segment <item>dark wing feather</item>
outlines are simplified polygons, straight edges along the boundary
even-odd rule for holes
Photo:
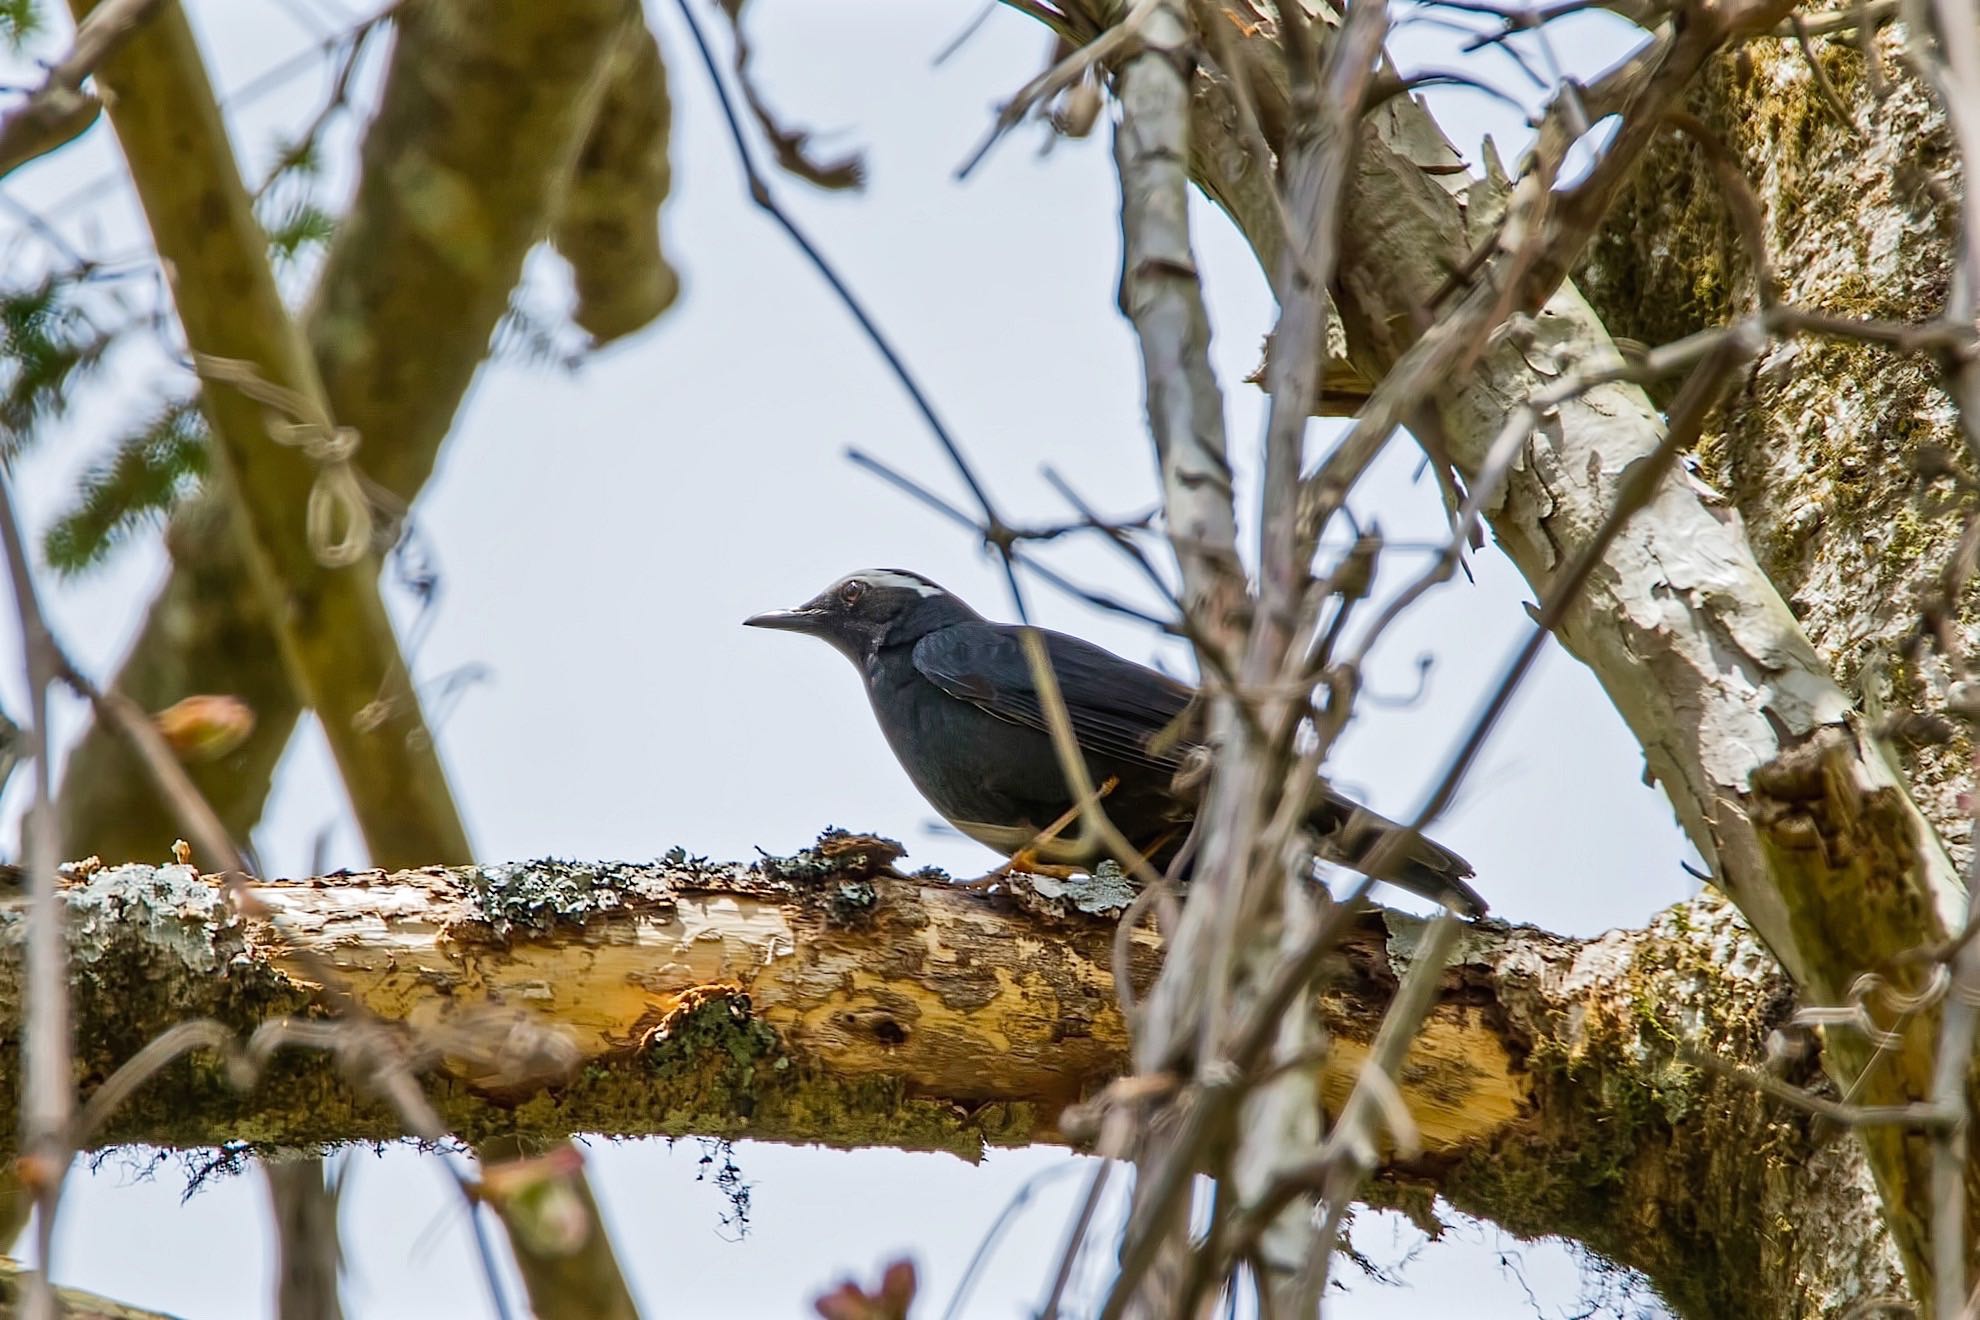
[[[1078,638],[1041,630],[1076,738],[1086,752],[1173,772],[1198,740],[1194,689]],[[1050,733],[1018,627],[975,623],[937,630],[917,642],[911,655],[916,669],[943,691],[1007,721]]]

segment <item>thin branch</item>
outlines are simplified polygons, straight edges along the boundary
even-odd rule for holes
[[[1785,36],[1796,35],[1797,27],[1811,36],[1824,36],[1862,30],[1872,30],[1895,19],[1900,11],[1900,0],[1868,0],[1842,8],[1801,15],[1799,23],[1790,22],[1784,31],[1777,29],[1777,34]]]
[[[826,282],[890,369],[980,506],[995,511],[986,489],[967,460],[961,448],[897,350],[829,260],[774,197],[758,167],[715,56],[687,0],[678,0],[677,6],[699,54],[724,117],[750,200],[780,227],[822,279]],[[1000,518],[991,518],[992,528],[999,531],[1007,527]]]
[[[21,1180],[34,1191],[37,1271],[30,1278],[26,1311],[29,1320],[55,1320],[58,1305],[51,1285],[56,1218],[64,1176],[72,1153],[70,1123],[74,1099],[64,906],[56,891],[60,842],[52,804],[48,696],[60,672],[56,647],[41,610],[7,479],[0,473],[0,546],[4,546],[24,654],[24,667],[29,688],[29,728],[24,731],[27,754],[33,758],[33,800],[23,826],[31,908],[26,952],[27,980],[22,1030],[25,1080],[20,1111]]]
[[[1028,1177],[1011,1196],[978,1243],[943,1312],[943,1320],[959,1320],[978,1276],[1008,1227],[1024,1209],[1041,1187],[1078,1168],[1077,1163],[1066,1161],[1040,1170]]]
[[[1177,1],[1153,7],[1143,23],[1141,52],[1121,66],[1117,89],[1122,109],[1115,150],[1121,182],[1124,247],[1120,300],[1142,346],[1148,418],[1161,465],[1167,527],[1178,548],[1187,616],[1214,642],[1233,654],[1247,600],[1237,549],[1230,469],[1224,432],[1222,395],[1208,357],[1209,327],[1190,243],[1188,214],[1187,139],[1190,94],[1179,64],[1193,47],[1189,24]]]
[[[1409,829],[1386,838],[1369,862],[1376,867],[1401,851],[1409,837],[1448,806],[1458,786],[1548,638],[1560,626],[1624,525],[1655,497],[1678,454],[1688,451],[1696,442],[1738,367],[1757,353],[1765,339],[1757,332],[1728,335],[1692,372],[1672,406],[1664,435],[1655,449],[1632,462],[1621,474],[1611,510],[1561,575],[1551,584],[1528,639],[1521,645]]]
[[[1958,1120],[1930,1103],[1872,1106],[1856,1105],[1827,1099],[1758,1069],[1742,1067],[1702,1049],[1682,1048],[1679,1055],[1685,1062],[1734,1079],[1803,1111],[1850,1128],[1903,1127],[1932,1132]]]
[[[1016,543],[1026,539],[1022,533],[1014,533],[1011,552],[1032,574],[1071,597],[1102,610],[1123,615],[1169,634],[1176,634],[1180,627],[1174,620],[1149,612],[1115,597],[1083,586],[1035,558],[1021,554]],[[848,460],[872,473],[958,525],[980,536],[985,535],[983,524],[922,484],[862,450],[850,448],[845,452]]]
[[[1407,1158],[1418,1141],[1406,1107],[1401,1105],[1394,1087],[1410,1046],[1435,1003],[1444,970],[1457,943],[1460,922],[1448,908],[1424,932],[1355,1085],[1317,1161],[1327,1212],[1318,1231],[1315,1272],[1308,1289],[1315,1304],[1324,1295],[1329,1264],[1346,1214],[1361,1185],[1380,1157],[1376,1131],[1378,1118],[1388,1127]]]
[[[1001,108],[984,137],[954,173],[957,180],[966,180],[1008,131],[1020,123],[1033,107],[1078,83],[1127,47],[1157,0],[1138,0],[1121,21],[1078,48],[1019,89]]]
[[[0,178],[33,159],[62,147],[88,129],[100,114],[103,105],[97,96],[82,91],[82,86],[105,57],[114,51],[146,22],[162,0],[106,0],[79,25],[70,52],[50,69],[45,82],[23,103],[0,116]]]
[[[1045,1303],[1040,1309],[1040,1320],[1056,1320],[1065,1291],[1070,1282],[1072,1273],[1090,1229],[1116,1160],[1110,1155],[1101,1157],[1088,1182],[1068,1229]]]

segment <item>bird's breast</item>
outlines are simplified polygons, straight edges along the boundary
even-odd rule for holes
[[[876,719],[903,769],[930,804],[958,830],[994,849],[1009,853],[1063,812],[1068,797],[1049,737],[1038,731],[991,715],[973,704],[947,695],[908,664],[888,664],[885,657],[868,670],[868,688]]]
[[[1048,864],[1079,865],[1094,860],[1074,842],[1083,831],[1069,817],[1074,804],[1050,737],[1040,729],[1001,718],[967,700],[954,697],[923,676],[908,656],[891,657],[884,651],[867,669],[868,688],[877,721],[902,767],[926,799],[956,830],[1006,856],[1024,849]],[[1181,837],[1175,825],[1188,820],[1189,810],[1167,792],[1168,776],[1137,765],[1117,764],[1088,755],[1093,782],[1114,784],[1104,801],[1109,817],[1138,845],[1158,854]],[[1038,837],[1056,825],[1061,832],[1050,840]]]

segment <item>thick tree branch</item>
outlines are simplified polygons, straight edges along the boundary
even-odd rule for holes
[[[554,6],[498,4],[490,0],[432,0],[402,7],[395,21],[396,43],[378,111],[365,137],[356,200],[341,221],[304,323],[331,415],[363,437],[357,465],[392,496],[409,504],[427,477],[517,280],[526,251],[540,238],[603,92],[602,70],[613,40],[631,42],[621,0],[579,0]],[[223,760],[189,768],[233,834],[244,838],[258,819],[272,775],[302,707],[271,648],[272,625],[259,608],[222,509],[210,498],[175,521],[167,538],[175,566],[114,686],[153,711],[196,691],[229,692],[253,706],[258,722],[247,744]],[[157,857],[176,830],[114,734],[93,726],[71,755],[60,799],[65,829],[110,859]]]
[[[347,876],[258,886],[257,895],[286,918],[283,932],[229,915],[218,888],[184,868],[116,867],[69,885],[81,1075],[100,1079],[173,1022],[206,1015],[240,1033],[306,1010],[297,950],[330,957],[370,1009],[403,1027],[445,1122],[465,1139],[557,1140],[569,1132],[703,1134],[976,1152],[982,1144],[1064,1139],[1061,1115],[1124,1068],[1128,1046],[1109,971],[1114,928],[1044,882],[1002,897],[894,877],[890,845],[841,837],[820,851],[746,868],[681,860],[649,866],[540,864]],[[1648,929],[1579,942],[1498,924],[1469,927],[1400,1077],[1427,1153],[1381,1173],[1373,1198],[1419,1206],[1429,1190],[1524,1234],[1563,1233],[1648,1274],[1684,1314],[1828,1315],[1896,1281],[1895,1258],[1877,1222],[1860,1158],[1817,1120],[1732,1077],[1682,1066],[1680,1048],[1749,1064],[1788,1010],[1786,983],[1728,906],[1708,898],[1670,910]],[[209,1053],[171,1064],[120,1106],[96,1141],[305,1145],[398,1136],[397,1120],[317,1054],[283,1051],[243,1093]],[[1422,928],[1414,919],[1372,913],[1345,940],[1317,1007],[1332,1040],[1321,1087],[1331,1106],[1345,1099]],[[18,1001],[21,910],[0,904],[0,1021]],[[16,1103],[18,1037],[0,1037],[0,1105]],[[1137,975],[1153,975],[1153,948],[1136,943]]]
[[[1777,341],[1700,448],[1701,473],[1743,519],[1758,557],[1824,658],[1860,697],[1875,754],[1905,779],[1939,834],[1970,855],[1973,766],[1969,733],[1943,716],[1962,647],[1971,655],[1972,589],[1959,587],[1970,508],[1957,489],[1940,485],[1965,445],[1943,374],[1957,361],[1839,337]],[[1906,63],[1904,33],[1891,29],[1861,42],[1755,43],[1738,66],[1728,59],[1708,69],[1686,104],[1743,174],[1782,299],[1840,322],[1870,317],[1891,325],[1930,327],[1949,312],[1960,166],[1943,107]],[[1746,313],[1759,299],[1750,243],[1734,243],[1737,198],[1706,182],[1712,163],[1677,138],[1651,152],[1583,268],[1591,298],[1618,333],[1653,341]],[[1830,747],[1785,765],[1766,781],[1776,802],[1761,820],[1778,856],[1830,895],[1837,923],[1812,935],[1837,943],[1857,938],[1840,911],[1886,893],[1885,876],[1906,861],[1888,793],[1855,803],[1832,786],[1851,772],[1842,749]],[[1907,1034],[1906,1086],[1919,1087],[1928,1076],[1929,1022]],[[1914,989],[1925,968],[1865,963]],[[1925,1235],[1929,1212],[1913,1199],[1910,1232]],[[1668,236],[1653,252],[1644,232],[1653,227]],[[1980,1187],[1969,1164],[1967,1202]]]

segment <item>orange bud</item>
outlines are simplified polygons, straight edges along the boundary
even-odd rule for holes
[[[193,761],[213,761],[241,747],[255,726],[255,712],[246,703],[231,695],[200,694],[186,697],[153,716],[154,724],[167,742],[182,759]]]
[[[915,1267],[909,1259],[899,1259],[886,1266],[879,1289],[869,1293],[850,1279],[832,1291],[815,1299],[814,1308],[822,1320],[907,1320],[918,1289]]]

